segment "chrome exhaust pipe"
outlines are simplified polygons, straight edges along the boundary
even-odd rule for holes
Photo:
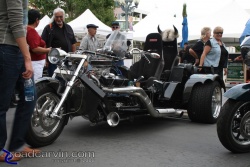
[[[154,108],[151,101],[145,91],[140,87],[129,86],[127,87],[118,88],[114,88],[102,87],[103,91],[111,93],[124,93],[136,96],[140,99],[149,112],[150,115],[154,117],[160,117],[160,113],[154,109]]]
[[[178,110],[173,108],[161,109],[155,109],[150,99],[144,90],[140,87],[128,86],[130,87],[116,88],[111,88],[103,87],[103,91],[111,93],[124,93],[129,94],[135,96],[137,96],[141,101],[147,109],[150,115],[154,117],[160,117],[176,115],[177,116],[182,116],[183,113]]]
[[[150,115],[154,117],[160,117],[176,115],[178,116],[182,116],[183,112],[173,108],[159,109],[155,109],[150,99],[144,90],[140,87],[128,86],[130,87],[116,88],[111,88],[103,87],[103,91],[111,93],[124,93],[129,94],[135,96],[137,96],[141,101],[147,109]]]
[[[182,110],[180,110],[171,108],[167,108],[165,109],[156,109],[162,116],[165,115],[163,116],[167,116],[182,117],[184,113]]]
[[[114,112],[110,112],[107,116],[107,123],[112,127],[114,127],[118,125],[120,121],[120,115],[119,117],[118,113]]]
[[[103,91],[111,93],[125,93],[136,96],[139,98],[147,109],[150,115],[154,117],[161,117],[162,114],[159,113],[159,111],[155,110],[150,99],[144,90],[140,87],[128,86],[129,87],[115,88],[109,88],[105,87],[104,86]]]

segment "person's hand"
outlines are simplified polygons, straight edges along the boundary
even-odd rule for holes
[[[47,49],[47,53],[49,53],[50,52],[52,48],[51,47],[49,48],[45,48]]]
[[[199,63],[199,59],[195,59],[195,65],[198,65]]]
[[[48,68],[49,64],[49,62],[47,60],[45,63],[45,67]]]
[[[224,75],[227,75],[228,71],[227,68],[224,68]]]
[[[239,61],[243,60],[242,56],[239,56],[235,58],[234,61]]]
[[[30,58],[29,60],[25,60],[25,67],[26,71],[22,73],[23,78],[28,79],[32,77],[33,75],[33,71],[34,73],[32,65]]]
[[[203,70],[201,69],[203,68],[198,68],[199,71]],[[202,65],[198,65],[201,67],[202,67]]]

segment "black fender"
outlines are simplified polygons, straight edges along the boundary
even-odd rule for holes
[[[48,86],[55,90],[57,90],[59,85],[59,81],[60,82],[58,79],[50,77],[43,77],[41,78],[40,78],[35,81],[35,85],[39,84],[40,83],[47,83]],[[66,118],[67,116],[65,123],[64,121],[64,125],[67,125],[68,124],[69,116],[70,115],[66,115]],[[57,95],[61,96],[60,94]]]
[[[236,100],[241,101],[249,101],[250,99],[250,83],[245,83],[243,84],[239,84],[235,86],[234,86],[228,90],[224,93],[224,97],[225,97]]]
[[[195,74],[191,75],[189,79],[187,81],[184,88],[183,95],[183,103],[187,103],[190,97],[192,90],[193,86],[199,83],[202,84],[204,84],[210,81],[218,81],[223,89],[224,89],[224,91],[226,90],[224,81],[220,79],[219,75],[217,74]]]
[[[58,79],[50,77],[43,77],[41,78],[40,78],[35,81],[35,85],[37,85],[37,84],[45,82],[48,83],[48,86],[56,90],[57,90],[58,86],[60,81]]]

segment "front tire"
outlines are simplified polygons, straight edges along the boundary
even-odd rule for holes
[[[191,121],[211,124],[216,123],[217,120],[220,113],[222,102],[222,97],[221,88],[220,84],[216,81],[212,81],[214,82],[210,82],[203,84],[198,84],[193,87],[190,99],[189,98],[188,109],[188,115]]]
[[[250,102],[237,101],[229,98],[223,106],[217,124],[217,133],[220,141],[225,148],[234,153],[241,153],[250,152]]]
[[[65,125],[68,120],[68,116],[63,116],[61,119],[51,118],[49,116],[56,106],[59,103],[60,99],[55,90],[48,86],[47,87],[47,83],[40,83],[36,85],[37,95],[37,99],[36,106],[31,119],[31,125],[27,135],[26,138],[27,143],[33,147],[40,147],[44,146],[49,145],[55,141],[58,138],[62,131]],[[59,113],[59,115],[65,113],[65,111],[66,107],[64,106],[60,109]]]

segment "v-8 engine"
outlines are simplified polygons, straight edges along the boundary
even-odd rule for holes
[[[112,61],[108,60],[93,60],[95,61],[91,61],[92,70],[92,74],[99,80],[100,84],[106,87],[116,87],[127,86],[129,81],[129,79],[124,76],[119,68],[115,66],[112,66]]]

